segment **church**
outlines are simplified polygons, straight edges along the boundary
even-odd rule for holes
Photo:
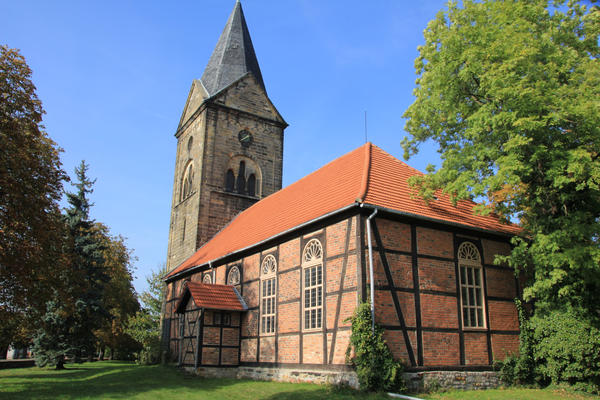
[[[385,339],[392,352],[413,374],[444,373],[462,382],[465,374],[486,374],[494,361],[518,350],[519,324],[514,299],[520,295],[520,284],[510,267],[494,264],[494,255],[510,253],[510,238],[519,232],[518,226],[503,224],[494,216],[473,214],[474,201],[460,201],[455,207],[444,193],[428,203],[411,195],[408,178],[421,173],[369,142],[282,189],[283,134],[287,124],[268,96],[239,0],[235,5],[201,78],[193,81],[176,133],[177,147],[168,248],[165,309],[163,317],[163,343],[172,361],[203,375],[320,382],[339,381],[356,384],[346,357],[351,327],[348,319],[360,302],[371,302],[376,322],[384,328]]]

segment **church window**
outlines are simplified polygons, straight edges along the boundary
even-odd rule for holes
[[[225,190],[228,192],[232,192],[234,191],[235,183],[235,177],[233,171],[230,169],[228,169],[226,175]]]
[[[323,252],[321,244],[317,239],[312,239],[307,244],[304,249],[302,261],[303,279],[303,299],[304,311],[303,315],[304,323],[304,330],[312,330],[322,328],[323,292]]]
[[[464,328],[485,328],[483,290],[482,280],[483,282],[481,259],[480,254],[476,246],[470,242],[463,242],[458,249],[458,260],[459,268],[461,308],[463,324]]]
[[[207,284],[212,284],[212,281],[211,274],[208,273],[203,276],[202,283]]]
[[[261,267],[261,302],[260,306],[261,318],[261,324],[260,329],[262,334],[270,334],[275,332],[276,316],[276,295],[277,291],[276,278],[277,263],[275,257],[272,255],[267,255],[263,260]]]
[[[246,179],[245,178],[245,163],[244,161],[240,161],[239,165],[239,169],[237,178],[236,187],[236,191],[240,194],[245,194]]]
[[[185,200],[188,196],[189,197],[192,192],[193,174],[193,164],[190,163],[188,167],[186,169],[183,178],[182,182],[181,201]]]
[[[256,178],[254,174],[251,174],[248,179],[247,186],[247,194],[250,196],[255,196],[256,190]]]
[[[231,267],[228,273],[227,280],[227,284],[230,285],[234,286],[240,284],[241,278],[240,270],[238,266],[234,266],[232,267]]]
[[[191,158],[191,152],[193,145],[193,137],[190,137],[187,144],[188,157]]]

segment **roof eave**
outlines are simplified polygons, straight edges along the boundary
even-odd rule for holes
[[[412,213],[401,211],[367,203],[361,203],[361,207],[372,209],[376,209],[382,212],[408,217],[425,221],[458,227],[460,228],[472,230],[488,234],[492,234],[509,238],[516,236],[518,233],[510,233],[491,229],[487,229],[474,226],[446,220],[434,218]]]
[[[226,254],[222,256],[198,265],[196,265],[181,271],[171,276],[167,276],[162,279],[166,282],[172,281],[181,276],[186,275],[210,264],[214,264],[223,259],[244,252],[285,235],[296,231],[315,223],[351,209],[359,206],[359,203],[353,202],[353,203],[303,223],[258,242],[253,244]]]

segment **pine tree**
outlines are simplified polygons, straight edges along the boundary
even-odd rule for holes
[[[90,219],[89,212],[92,205],[87,196],[93,192],[92,186],[96,182],[87,177],[88,166],[83,160],[79,167],[75,169],[77,180],[75,187],[79,190],[75,193],[67,193],[67,200],[70,206],[66,210],[65,218],[69,233],[69,245],[68,254],[70,255],[72,264],[69,291],[74,302],[73,339],[75,347],[90,358],[94,352],[96,344],[95,331],[101,327],[108,314],[104,308],[103,297],[105,286],[109,279],[104,266],[104,256],[105,246],[95,233],[94,221]]]

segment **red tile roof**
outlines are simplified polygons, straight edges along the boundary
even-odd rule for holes
[[[208,284],[188,281],[184,289],[184,293],[181,298],[180,302],[186,301],[185,290],[189,290],[191,296],[197,307],[208,309],[231,311],[246,311],[247,307],[244,301],[233,286],[228,285]],[[178,311],[182,305],[181,302],[177,307]]]
[[[471,201],[460,201],[455,208],[447,195],[439,194],[438,199],[427,204],[423,200],[410,198],[412,190],[407,183],[408,177],[423,174],[370,143],[366,144],[344,155],[294,183],[258,202],[241,213],[216,235],[179,266],[167,275],[167,278],[194,266],[202,265],[232,253],[252,246],[298,226],[348,206],[364,203],[423,218],[506,234],[516,234],[519,230],[519,226],[503,224],[493,215],[484,216],[473,214],[473,207],[477,204]]]

